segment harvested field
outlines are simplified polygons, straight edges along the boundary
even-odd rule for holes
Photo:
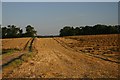
[[[78,36],[73,36],[61,38],[60,38],[57,40],[63,44],[67,45],[68,47],[72,48],[77,51],[80,52],[82,52],[89,55],[101,58],[102,59],[111,60],[111,61],[119,63],[119,51],[120,53],[119,43],[118,39],[120,35],[114,34],[112,35],[94,35]]]
[[[5,77],[10,78],[119,78],[119,73],[118,75],[119,70],[118,68],[119,64],[119,60],[118,56],[119,56],[118,39],[118,35],[114,34],[112,35],[101,35],[79,36],[75,36],[50,38],[35,38],[35,39],[32,44],[32,49],[33,47],[35,51],[37,51],[36,55],[30,59],[26,62],[22,63],[19,67],[18,65],[17,68],[14,68],[11,73],[4,76],[2,77],[7,78]]]
[[[14,49],[23,50],[25,47],[27,43],[30,39],[31,38],[12,38],[10,39],[2,39],[2,48],[3,50],[10,49]]]
[[[3,46],[2,49],[2,55],[1,54],[0,56],[2,56],[2,62],[0,65],[4,68],[4,66],[7,67],[9,64],[14,63],[14,61],[19,60],[19,62],[21,62],[19,59],[25,54],[29,52],[29,47],[31,43],[32,39],[33,38],[14,38],[12,39],[3,39],[2,42],[3,42],[2,45]],[[6,68],[4,69],[3,70],[3,74],[5,74],[10,73],[8,72],[12,70],[9,69],[9,70]]]
[[[3,65],[10,61],[11,60],[20,56],[25,53],[25,51],[23,52],[24,49],[28,47],[28,44],[30,44],[31,38],[15,38],[11,39],[2,39],[2,55],[3,53],[2,58],[3,61],[2,62]]]

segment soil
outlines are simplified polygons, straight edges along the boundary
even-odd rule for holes
[[[118,78],[118,69],[119,63],[117,63],[109,61],[92,56],[84,54],[84,52],[80,51],[76,51],[76,49],[74,48],[69,47],[71,46],[66,45],[68,41],[66,39],[66,43],[64,40],[64,43],[59,40],[62,38],[36,38],[34,41],[33,47],[37,50],[37,54],[30,60],[28,62],[24,62],[22,65],[17,68],[16,68],[6,77],[13,78],[49,78]],[[75,43],[79,43],[79,41],[74,41]],[[89,48],[87,48],[87,50],[92,50]],[[73,44],[73,42],[69,42],[72,44]],[[82,38],[81,41],[84,41]],[[3,78],[5,77],[4,75]],[[65,38],[64,39],[65,41]]]

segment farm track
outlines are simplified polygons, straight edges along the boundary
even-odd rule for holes
[[[25,50],[26,50],[29,44],[32,39],[33,38],[30,38],[25,45],[26,46],[22,49]]]
[[[85,54],[81,54],[81,52],[73,51],[75,50],[68,47],[64,44],[59,42],[58,39],[59,38],[37,38],[36,37],[34,46],[38,53],[37,53],[35,57],[34,57],[29,61],[25,63],[24,63],[20,66],[18,68],[14,69],[12,73],[7,76],[7,77],[12,78],[28,78],[26,77],[33,78],[66,78],[64,77],[71,78],[118,78],[118,66],[119,64],[107,61],[91,56]]]
[[[30,46],[31,42],[33,39],[32,38],[28,40],[23,50],[21,51],[13,52],[13,53],[9,55],[5,54],[5,57],[2,58],[2,67],[6,66],[17,59],[19,59],[26,53],[28,52],[24,50],[28,50],[29,47],[27,46]]]

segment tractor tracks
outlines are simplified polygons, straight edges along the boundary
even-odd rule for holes
[[[18,59],[19,59],[25,54],[32,51],[32,44],[34,40],[34,38],[30,38],[32,39],[29,39],[25,45],[25,46],[22,51],[18,52],[14,52],[10,55],[5,56],[7,57],[2,58],[2,67],[6,66],[12,62]],[[27,50],[27,51],[26,52],[26,50]]]
[[[37,38],[32,41],[31,42],[33,50],[34,50],[34,46],[38,52],[35,56],[26,63],[25,63],[18,67],[20,68],[15,68],[13,72],[6,77],[11,78],[101,78],[99,77],[104,78],[108,77],[113,78],[118,76],[118,68],[117,70],[118,65],[114,63],[112,63],[102,60],[99,59],[94,57],[82,54],[80,54],[73,49],[70,48],[65,45],[65,44],[58,40],[60,38]]]
[[[103,57],[98,55],[87,53],[85,53],[81,52],[82,53],[87,55],[90,56],[100,59],[102,59],[102,60],[111,62],[120,64],[120,61],[116,61],[112,60],[109,59],[104,57],[103,55]],[[62,46],[67,49],[70,49],[80,53],[80,52],[80,51],[77,50],[68,46],[65,42],[59,39],[52,38],[55,40]]]

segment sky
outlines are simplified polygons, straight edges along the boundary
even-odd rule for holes
[[[3,2],[118,2],[120,0],[0,0]]]
[[[9,24],[13,24],[24,29],[25,31],[25,27],[29,24],[33,26],[34,26],[35,30],[37,30],[38,35],[57,35],[59,34],[59,30],[65,26],[78,26],[91,25],[100,24],[113,25],[118,24],[118,3],[116,2],[2,2],[2,24],[3,26],[7,26]]]
[[[0,2],[0,24],[2,24],[2,2]]]

